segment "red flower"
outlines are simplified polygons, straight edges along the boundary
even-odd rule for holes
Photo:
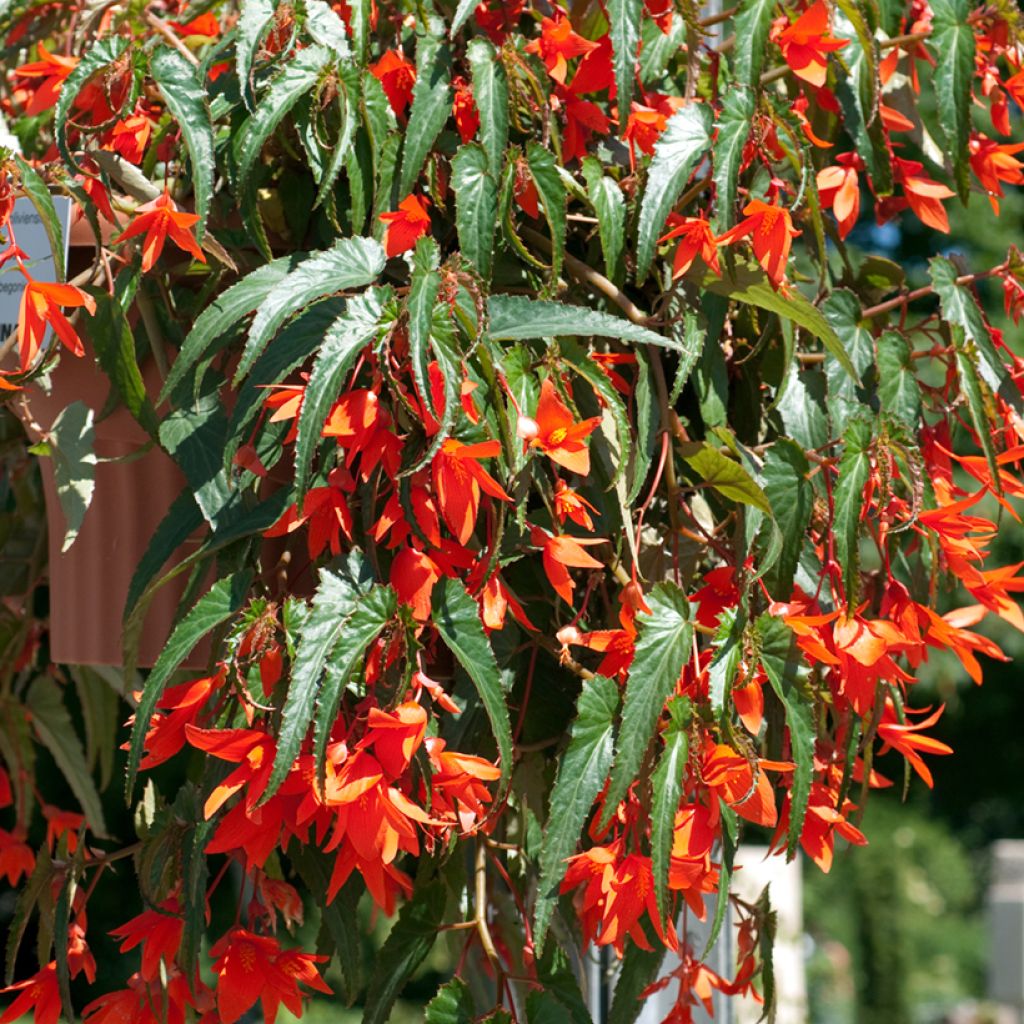
[[[34,1024],[56,1024],[60,1015],[61,1003],[56,974],[56,962],[52,961],[30,978],[1,989],[0,993],[19,992],[19,994],[0,1018],[0,1024],[13,1024],[29,1011],[33,1011]]]
[[[1024,143],[1011,144],[1001,144],[980,133],[975,133],[970,141],[970,161],[972,169],[989,196],[994,213],[998,216],[1000,208],[996,197],[1003,197],[1003,192],[999,183],[1004,182],[1017,185],[1024,184],[1023,164],[1013,156],[1024,149]]]
[[[772,37],[779,45],[784,59],[794,74],[816,87],[822,87],[826,81],[828,53],[836,51],[848,45],[850,40],[837,39],[829,35],[829,15],[824,0],[818,0],[793,23],[784,28],[773,30]]]
[[[525,48],[526,52],[539,56],[551,77],[560,84],[564,86],[568,67],[568,60],[581,56],[597,48],[599,44],[588,40],[573,31],[570,21],[563,11],[556,7],[553,18],[543,17],[541,25],[541,36],[529,42]]]
[[[597,510],[593,505],[574,490],[568,487],[563,480],[557,479],[555,487],[554,499],[556,515],[562,524],[568,518],[584,529],[593,531],[593,523],[589,511],[598,514]]]
[[[18,339],[21,371],[26,371],[32,366],[45,338],[47,327],[51,327],[62,343],[76,356],[84,356],[84,348],[79,337],[59,307],[84,307],[93,315],[96,309],[95,299],[74,285],[34,281],[30,277],[21,299],[18,327]]]
[[[544,569],[550,583],[561,598],[571,605],[575,584],[568,571],[569,567],[592,569],[604,569],[604,565],[586,553],[582,547],[604,543],[602,538],[576,538],[565,535],[553,535],[539,527],[531,527],[531,540],[533,544],[543,549],[542,561]]]
[[[453,81],[455,93],[453,104],[453,116],[461,139],[464,144],[469,142],[476,134],[480,125],[479,115],[470,86],[462,76],[457,76]]]
[[[584,476],[590,473],[589,449],[583,440],[600,425],[600,417],[593,417],[577,423],[567,406],[560,399],[550,378],[546,378],[543,382],[535,421],[522,417],[519,422],[519,436],[528,441],[529,448],[538,448],[556,463],[574,473]]]
[[[190,229],[199,221],[199,216],[180,211],[166,189],[159,197],[138,207],[135,218],[126,230],[113,241],[117,244],[144,233],[142,267],[143,272],[148,272],[161,254],[168,237],[181,249],[205,264],[206,259],[191,233]]]
[[[447,438],[432,462],[434,488],[441,515],[452,534],[464,546],[472,535],[479,509],[481,492],[497,499],[511,502],[512,498],[503,489],[479,464],[477,460],[497,457],[500,453],[500,443],[495,440],[468,445],[452,438]]]
[[[667,118],[664,112],[632,101],[626,128],[623,137],[629,145],[631,168],[635,170],[635,149],[638,148],[647,155],[652,155],[656,142],[667,125]]]
[[[753,199],[744,208],[745,219],[717,239],[719,243],[732,243],[750,234],[755,256],[776,290],[781,286],[784,276],[792,239],[802,233],[793,227],[789,211],[781,206]]]
[[[901,753],[929,788],[933,788],[933,776],[919,754],[945,755],[953,752],[951,747],[944,743],[931,737],[919,735],[920,731],[933,726],[940,718],[944,710],[944,705],[923,720],[913,724],[909,719],[903,722],[899,721],[892,698],[886,698],[882,718],[877,730],[878,735],[886,744],[879,753],[884,753],[891,748]],[[904,710],[907,715],[911,713],[909,708]],[[920,713],[926,714],[927,708]]]
[[[412,99],[413,88],[416,78],[416,67],[405,58],[401,52],[389,49],[379,61],[369,67],[370,73],[379,80],[391,106],[396,115],[401,117]]]
[[[427,234],[430,228],[430,219],[427,209],[430,201],[411,194],[399,203],[398,211],[386,212],[380,215],[380,220],[387,224],[385,247],[387,256],[392,257],[400,254],[414,247],[418,239]]]
[[[146,981],[155,981],[160,977],[161,963],[167,969],[174,964],[180,946],[184,923],[177,899],[164,900],[157,909],[147,910],[110,932],[112,936],[123,940],[119,948],[122,953],[142,945],[142,958],[139,976]]]
[[[14,75],[21,78],[38,81],[31,98],[24,111],[25,115],[31,117],[48,111],[56,105],[63,82],[77,66],[79,58],[52,54],[40,43],[36,44],[40,61],[24,65],[14,70]]]
[[[699,254],[706,266],[717,274],[721,273],[717,249],[718,243],[706,219],[701,215],[697,217],[682,217],[676,214],[669,214],[668,222],[673,228],[658,241],[663,242],[675,238],[681,238],[674,256],[673,279],[677,279],[687,273]]]

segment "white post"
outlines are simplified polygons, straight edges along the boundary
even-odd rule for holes
[[[989,998],[1013,1011],[1013,1019],[1024,1024],[1024,840],[1002,840],[993,844],[992,879],[988,894],[988,927],[990,946],[988,984]]]

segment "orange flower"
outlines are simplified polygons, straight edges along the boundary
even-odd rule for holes
[[[895,706],[891,698],[886,698],[882,718],[877,730],[878,735],[886,744],[879,753],[884,753],[891,748],[901,753],[929,788],[933,788],[933,778],[929,769],[920,756],[921,752],[936,755],[952,754],[952,747],[931,737],[916,735],[922,730],[933,726],[940,718],[944,710],[944,704],[925,719],[914,724],[908,720],[901,723],[898,718]],[[912,713],[909,708],[904,710],[908,716]],[[927,708],[919,713],[926,714]]]
[[[269,780],[276,750],[274,739],[263,731],[239,728],[235,729],[202,729],[187,723],[185,733],[190,744],[216,757],[239,765],[210,794],[204,807],[204,818],[209,819],[235,793],[245,790],[245,810],[251,813],[264,791]]]
[[[695,217],[685,217],[675,214],[670,214],[667,223],[672,226],[670,231],[660,238],[659,243],[675,238],[681,238],[674,257],[673,279],[677,279],[687,273],[699,254],[707,267],[717,274],[721,273],[717,249],[717,242],[708,222],[702,215]]]
[[[56,962],[52,961],[31,977],[25,980],[0,989],[0,993],[18,992],[20,993],[0,1018],[0,1024],[13,1024],[29,1011],[33,1011],[34,1024],[57,1024],[61,1009],[61,1003],[56,974]]]
[[[556,515],[563,525],[567,517],[582,528],[592,532],[594,527],[589,511],[598,514],[597,510],[593,505],[574,490],[568,487],[563,480],[558,479],[555,486],[554,499]]]
[[[398,779],[408,768],[413,756],[422,744],[425,736],[428,716],[424,708],[415,701],[410,700],[402,703],[391,713],[378,708],[370,708],[367,720],[367,732],[358,747],[365,749],[372,747],[378,761],[389,778]]]
[[[211,948],[210,953],[215,959],[213,970],[217,976],[216,989],[217,1010],[222,1024],[232,1024],[259,1000],[262,1006],[265,1024],[274,1024],[281,1002],[296,1016],[301,1016],[303,992],[299,988],[300,983],[326,994],[333,991],[324,983],[314,965],[330,959],[296,950],[281,951],[277,940],[268,936],[260,936],[241,928],[234,928]]]
[[[474,530],[482,492],[493,498],[511,502],[512,498],[503,489],[479,464],[477,460],[496,457],[501,453],[500,443],[494,440],[473,444],[465,444],[453,438],[447,438],[432,462],[434,488],[441,515],[452,534],[462,545],[466,544]]]
[[[369,67],[370,73],[379,80],[391,106],[396,115],[401,117],[411,101],[416,77],[416,68],[399,51],[388,50],[379,61]]]
[[[441,576],[441,571],[436,562],[427,554],[410,547],[402,547],[391,564],[389,582],[396,592],[399,602],[410,607],[414,618],[418,622],[427,622],[431,617],[431,596],[433,588]]]
[[[600,425],[600,417],[593,417],[578,423],[574,419],[571,412],[558,395],[550,377],[543,381],[535,421],[521,416],[518,429],[519,436],[528,442],[530,448],[538,448],[556,463],[573,472],[583,476],[589,474],[590,466],[589,450],[583,440]]]
[[[630,112],[623,138],[627,141],[630,149],[631,168],[635,170],[635,149],[638,148],[647,155],[652,155],[657,140],[667,125],[667,118],[664,112],[632,101],[630,108]]]
[[[583,551],[583,546],[604,543],[602,538],[574,538],[567,535],[553,535],[538,527],[531,527],[531,539],[533,544],[543,549],[542,562],[546,575],[559,596],[568,603],[572,604],[572,596],[575,585],[568,571],[568,567],[595,569],[603,569],[604,565]]]
[[[560,84],[564,86],[568,67],[568,60],[585,54],[597,48],[599,44],[588,40],[573,31],[570,21],[563,11],[556,7],[553,18],[543,17],[541,25],[541,36],[529,42],[525,48],[526,52],[539,56],[551,77]]]
[[[893,165],[896,178],[903,186],[907,204],[917,217],[925,224],[943,233],[949,233],[948,217],[940,200],[953,197],[955,193],[945,186],[929,178],[922,173],[924,168],[921,163],[894,157]]]
[[[975,133],[970,141],[970,161],[973,171],[988,194],[994,213],[998,216],[1000,208],[996,197],[1003,197],[1003,192],[999,183],[1004,182],[1017,185],[1024,184],[1023,164],[1013,156],[1024,149],[1024,143],[1011,144],[1001,144],[980,133]]]
[[[833,862],[835,834],[856,845],[866,845],[867,840],[859,830],[847,821],[847,816],[857,808],[850,800],[844,800],[840,809],[836,809],[836,794],[822,783],[814,782],[811,786],[806,814],[800,840],[801,847],[823,872],[828,873]],[[790,803],[788,798],[772,843],[776,846],[784,843],[789,823]]]
[[[745,219],[717,239],[719,244],[735,242],[751,234],[754,254],[776,290],[782,285],[792,239],[802,233],[793,227],[789,211],[775,203],[769,204],[754,198],[744,208]]]
[[[40,61],[22,66],[14,70],[14,75],[20,78],[39,81],[24,112],[26,116],[32,117],[43,113],[51,109],[56,105],[63,82],[77,66],[79,58],[51,54],[41,42],[36,45]]]
[[[389,258],[400,254],[414,247],[417,240],[428,233],[430,228],[430,218],[427,208],[430,201],[411,194],[400,203],[397,211],[381,213],[379,219],[388,225],[386,235],[385,245],[386,253]]]
[[[817,185],[823,207],[832,209],[838,223],[838,231],[840,238],[845,239],[858,220],[860,208],[860,191],[857,172],[864,169],[863,161],[854,153],[838,155],[836,164],[822,169],[817,175]]]
[[[824,85],[827,74],[828,53],[836,51],[848,45],[850,41],[834,38],[829,33],[829,15],[824,0],[818,0],[794,22],[786,27],[773,29],[772,37],[779,45],[784,59],[795,75],[817,88]]]
[[[95,299],[75,285],[35,281],[29,278],[21,299],[18,327],[18,339],[21,371],[25,372],[32,366],[40,350],[48,327],[52,328],[62,343],[76,356],[84,356],[84,349],[81,340],[59,307],[85,307],[91,315],[96,311]]]
[[[111,130],[103,147],[117,153],[132,164],[141,164],[152,130],[152,122],[142,113],[136,112],[125,119],[117,122]]]
[[[725,744],[718,744],[706,736],[702,753],[703,765],[701,775],[705,784],[738,814],[752,823],[772,828],[777,822],[777,812],[773,787],[765,771],[760,767],[755,776],[754,769],[748,759]]]
[[[148,272],[161,254],[168,237],[181,249],[205,264],[206,259],[191,233],[190,228],[200,220],[198,215],[180,211],[165,188],[164,192],[154,200],[138,207],[136,215],[129,227],[113,241],[117,244],[144,233],[142,267],[143,272]]]

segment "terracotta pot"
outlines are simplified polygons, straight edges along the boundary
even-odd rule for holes
[[[156,447],[130,462],[98,462],[93,497],[78,536],[67,552],[60,551],[66,525],[57,495],[52,460],[41,458],[49,531],[50,633],[51,659],[64,664],[122,665],[122,616],[129,584],[156,528],[186,483],[171,457]],[[81,400],[99,414],[109,394],[109,382],[90,357],[76,358],[65,352],[51,377],[52,389],[49,395],[34,387],[14,407],[34,442],[50,428],[61,411],[73,401]],[[151,668],[168,638],[187,573],[159,590],[150,605],[141,632],[137,665]],[[123,407],[95,424],[95,454],[102,459],[131,455],[147,443],[147,435]],[[205,667],[208,651],[199,646],[186,663],[189,668]],[[169,559],[169,566],[187,554],[188,544]],[[155,394],[155,380],[149,379],[146,388]]]

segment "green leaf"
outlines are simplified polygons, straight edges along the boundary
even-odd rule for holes
[[[687,442],[679,447],[683,458],[698,474],[705,483],[730,500],[751,506],[771,515],[771,506],[763,491],[744,467],[715,448],[704,442]]]
[[[722,822],[721,854],[715,912],[707,939],[699,959],[706,960],[717,940],[724,922],[729,900],[729,894],[737,843],[737,813],[720,799],[719,806]]]
[[[759,266],[737,264],[731,271],[725,268],[721,278],[709,273],[702,286],[715,293],[745,304],[752,305],[786,318],[821,340],[827,351],[833,355],[847,373],[855,375],[853,365],[839,338],[826,318],[804,295],[794,288],[786,295],[773,289],[767,277]]]
[[[496,51],[489,41],[481,37],[473,38],[467,48],[467,58],[471,69],[473,98],[480,118],[479,135],[488,159],[488,167],[493,178],[497,180],[501,173],[509,131],[508,82],[504,65]]]
[[[707,150],[711,142],[712,116],[709,104],[693,103],[682,107],[671,116],[656,144],[641,202],[637,240],[637,261],[636,280],[639,285],[646,278],[654,256],[657,239],[663,234],[667,217],[680,196],[694,168]]]
[[[405,984],[433,947],[437,939],[446,904],[445,888],[441,881],[434,880],[416,887],[412,899],[404,904],[396,922],[376,958],[376,968],[368,990],[362,1024],[387,1024],[395,1001]]]
[[[932,5],[933,16],[932,29],[928,42],[938,56],[934,72],[935,93],[939,124],[945,138],[947,151],[952,158],[958,190],[962,203],[967,204],[970,187],[968,147],[971,128],[971,92],[975,71],[975,30],[967,21],[973,10],[969,0],[936,0]]]
[[[859,600],[859,540],[864,490],[870,474],[870,447],[874,438],[870,421],[858,418],[848,422],[843,438],[843,450],[839,463],[839,476],[833,492],[834,519],[833,528],[836,557],[842,571],[846,605],[852,610]]]
[[[299,418],[295,457],[295,478],[300,502],[304,497],[313,456],[330,408],[341,393],[346,376],[363,348],[375,337],[380,316],[383,289],[372,289],[350,302],[349,307],[332,325],[325,336],[307,385]]]
[[[791,438],[781,438],[769,447],[765,455],[761,478],[764,492],[782,536],[782,548],[776,561],[764,574],[763,579],[768,590],[777,600],[788,600],[792,593],[793,581],[811,518],[814,496],[813,487],[808,478],[810,465],[803,449]]]
[[[273,796],[289,772],[312,723],[324,673],[336,649],[342,647],[339,656],[349,671],[384,623],[363,643],[363,636],[349,638],[345,635],[360,602],[368,598],[372,585],[372,570],[362,559],[353,556],[343,572],[337,573],[326,568],[320,570],[319,584],[313,598],[309,614],[302,625],[277,738],[277,750],[271,774],[262,802]]]
[[[53,952],[56,965],[56,973],[62,1011],[62,1020],[67,1024],[75,1024],[76,1018],[71,996],[71,974],[69,962],[69,944],[65,938],[70,935],[71,919],[71,911],[79,881],[84,873],[85,846],[84,842],[79,842],[64,872],[54,909],[53,930],[56,939]],[[65,840],[61,840],[58,851],[63,847]]]
[[[619,110],[629,111],[636,71],[641,22],[644,8],[643,0],[607,0],[607,8]],[[627,120],[624,116],[620,120],[620,133],[625,131]]]
[[[408,331],[410,358],[414,379],[422,401],[437,415],[437,411],[433,409],[432,392],[429,381],[428,366],[430,359],[430,336],[433,323],[433,315],[442,278],[437,268],[440,254],[437,244],[431,237],[425,236],[417,241],[413,256],[412,278],[406,307],[408,319]]]
[[[664,746],[652,778],[652,800],[650,813],[651,831],[652,866],[657,909],[663,923],[668,913],[667,886],[676,815],[681,800],[684,776],[689,756],[686,721],[672,724],[663,735]]]
[[[347,620],[344,634],[339,637],[331,652],[326,668],[326,676],[317,698],[315,725],[314,757],[318,773],[323,771],[326,748],[337,716],[344,690],[368,649],[388,623],[394,618],[397,610],[397,596],[391,586],[377,586],[362,598]],[[282,764],[282,769],[285,775],[291,766]],[[305,638],[309,621],[301,634]]]
[[[806,450],[812,450],[824,446],[831,436],[825,408],[826,383],[824,374],[818,370],[802,370],[794,360],[775,400],[787,434]]]
[[[304,0],[305,16],[304,30],[314,42],[333,50],[340,57],[350,56],[350,49],[346,24],[335,10],[323,0]]]
[[[557,281],[561,271],[565,248],[566,226],[566,196],[565,187],[553,154],[550,150],[536,142],[530,141],[526,148],[527,164],[537,190],[551,234],[552,254],[551,282]]]
[[[96,466],[94,420],[93,410],[82,401],[76,400],[62,410],[47,433],[48,453],[52,457],[57,493],[64,519],[65,531],[61,551],[66,553],[77,537],[94,494]]]
[[[298,267],[307,254],[295,254],[278,259],[255,270],[216,297],[198,316],[183,343],[180,353],[171,368],[160,395],[160,402],[165,401],[185,379],[190,370],[207,354],[221,336],[237,327],[239,322],[255,311],[271,292],[292,272]]]
[[[398,188],[400,199],[408,195],[419,177],[429,153],[451,113],[451,53],[448,45],[441,40],[429,35],[420,35],[417,40],[416,64],[417,74],[408,123],[405,129],[401,171]]]
[[[488,335],[491,340],[529,340],[550,337],[580,336],[600,336],[676,349],[677,345],[673,340],[619,317],[595,310],[554,301],[532,299],[526,296],[499,294],[488,298]]]
[[[611,1007],[606,1024],[634,1024],[646,1005],[642,997],[645,990],[658,976],[666,955],[662,945],[657,941],[649,951],[633,943],[627,944],[616,978]]]
[[[76,684],[76,693],[82,713],[86,739],[86,759],[89,772],[93,772],[98,765],[100,771],[99,790],[105,790],[112,776],[115,753],[118,745],[118,735],[123,713],[121,700],[125,695],[121,686],[122,682],[115,669],[93,668],[86,666],[69,667],[69,671]]]
[[[338,78],[338,106],[341,122],[337,138],[333,143],[328,161],[318,186],[314,209],[323,206],[329,199],[333,202],[335,184],[348,155],[353,151],[353,141],[359,120],[358,109],[360,100],[361,80],[357,70],[351,64],[345,64]],[[334,18],[339,17],[321,0],[317,0]],[[354,234],[360,234],[361,225],[353,225]]]
[[[248,192],[251,171],[265,144],[284,118],[298,102],[313,91],[322,74],[337,59],[333,53],[321,46],[313,45],[302,50],[292,59],[287,62],[272,81],[252,116],[245,121],[238,134],[236,183],[239,194]]]
[[[717,125],[717,134],[712,151],[717,201],[717,227],[721,232],[735,224],[735,212],[737,192],[743,150],[750,135],[755,108],[754,95],[749,89],[735,88],[726,93]]]
[[[733,53],[733,69],[736,80],[752,89],[759,85],[765,55],[768,50],[768,35],[776,8],[776,0],[742,0],[734,24],[736,44]]]
[[[512,738],[508,712],[496,659],[483,628],[477,603],[469,594],[459,579],[447,578],[434,589],[432,620],[441,638],[454,655],[474,684],[487,714],[497,743],[503,780],[507,780],[512,768]]]
[[[90,321],[89,335],[101,366],[121,401],[134,418],[153,438],[157,437],[158,417],[148,397],[136,359],[136,351],[132,332],[120,304],[105,291],[96,288],[92,293],[96,302],[96,311]]]
[[[168,109],[179,125],[189,154],[191,171],[188,177],[193,189],[195,210],[200,219],[196,226],[197,241],[202,242],[212,196],[215,167],[214,136],[205,88],[198,76],[197,70],[174,49],[160,47],[152,52],[150,59],[150,71],[166,102]]]
[[[274,13],[276,4],[273,0],[241,0],[235,48],[235,63],[241,94],[245,105],[252,111],[255,107],[255,101],[252,85],[252,67],[260,41]]]
[[[584,159],[582,167],[587,185],[588,199],[597,218],[606,274],[613,282],[621,284],[625,275],[625,262],[624,258],[625,242],[626,209],[625,200],[621,189],[611,177],[604,175],[602,164],[596,158],[589,156]]]
[[[137,709],[131,735],[126,776],[126,795],[131,796],[150,721],[165,687],[172,675],[203,637],[237,613],[248,597],[253,574],[248,570],[244,570],[217,581],[195,604],[176,626],[147,679]]]
[[[965,399],[972,424],[987,461],[989,474],[997,490],[1001,490],[1000,481],[1000,471],[993,442],[994,423],[998,422],[993,401],[983,385],[976,364],[977,356],[964,345],[962,328],[953,327],[954,346],[956,350],[956,362],[961,393]]]
[[[461,251],[485,281],[490,280],[498,216],[498,187],[495,179],[488,169],[488,157],[483,147],[475,142],[459,147],[452,161],[452,173],[451,186],[455,194],[457,230]]]
[[[451,37],[454,38],[465,24],[477,6],[478,0],[459,0],[452,22],[450,30]]]
[[[47,893],[53,880],[54,870],[48,848],[44,844],[35,855],[35,865],[31,874],[18,893],[11,918],[9,922],[5,956],[5,984],[9,985],[13,982],[18,952],[33,911],[42,896]]]
[[[787,844],[787,854],[791,859],[798,847],[805,817],[814,769],[814,754],[816,733],[813,717],[813,705],[799,690],[809,674],[809,669],[796,645],[795,636],[782,619],[766,613],[758,618],[757,625],[760,636],[760,657],[771,686],[784,706],[787,726],[789,730],[792,759],[795,765],[790,792],[790,815]]]
[[[979,358],[978,373],[989,389],[1020,412],[1022,405],[1019,389],[1011,382],[1007,367],[995,345],[984,315],[973,293],[966,287],[957,283],[957,269],[951,261],[941,256],[932,258],[929,264],[929,272],[934,289],[939,298],[943,319],[962,328],[967,339],[976,347]]]
[[[919,421],[921,406],[921,391],[914,369],[910,344],[898,331],[886,330],[877,340],[878,394],[882,410],[905,424],[915,430]]]
[[[615,810],[636,778],[657,726],[664,705],[675,689],[686,661],[692,654],[693,629],[688,601],[682,590],[672,582],[662,582],[655,585],[647,597],[650,612],[637,616],[638,633],[634,656],[626,686],[622,723],[619,733],[615,761],[604,805],[604,825]]]
[[[743,634],[747,619],[744,599],[738,608],[723,610],[715,636],[714,652],[708,668],[708,686],[711,709],[715,719],[724,721],[727,705],[726,699],[731,693],[741,662],[743,647]]]
[[[61,687],[49,676],[38,676],[29,687],[25,702],[36,735],[51,754],[75,797],[92,832],[99,837],[106,837],[106,831],[101,801],[87,763],[81,742],[64,702]]]
[[[862,320],[859,301],[853,293],[845,289],[835,289],[825,301],[822,308],[828,321],[841,341],[855,373],[850,376],[831,352],[826,355],[825,370],[828,383],[827,404],[833,429],[837,434],[842,433],[850,419],[864,413],[870,401],[861,384],[874,361],[875,349],[873,336],[866,322]]]
[[[557,900],[558,890],[566,871],[566,860],[576,849],[585,821],[604,785],[613,759],[614,721],[619,705],[618,685],[608,678],[596,676],[583,683],[567,749],[560,759],[556,779],[551,793],[543,843],[538,863],[540,878],[535,908],[534,937],[539,955],[543,949],[551,916]]]
[[[129,39],[119,34],[111,33],[98,40],[93,39],[84,51],[76,66],[62,83],[54,110],[54,134],[59,152],[66,164],[76,171],[80,170],[70,151],[67,141],[68,119],[72,106],[82,89],[94,75],[120,59],[125,53],[129,44]],[[61,241],[61,251],[63,254],[63,241]]]
[[[324,297],[345,290],[363,287],[374,282],[383,270],[386,260],[382,246],[374,238],[342,238],[332,248],[316,254],[305,260],[268,294],[259,306],[253,319],[234,379],[237,384],[247,372],[282,325],[292,316]]]
[[[427,1005],[424,1012],[424,1024],[472,1024],[476,1019],[475,1005],[469,986],[458,977],[454,977],[440,988],[435,996]]]
[[[64,233],[49,188],[35,169],[19,156],[15,155],[15,159],[24,192],[31,202],[39,216],[45,231],[54,260],[55,276],[58,282],[65,281],[65,242]]]

